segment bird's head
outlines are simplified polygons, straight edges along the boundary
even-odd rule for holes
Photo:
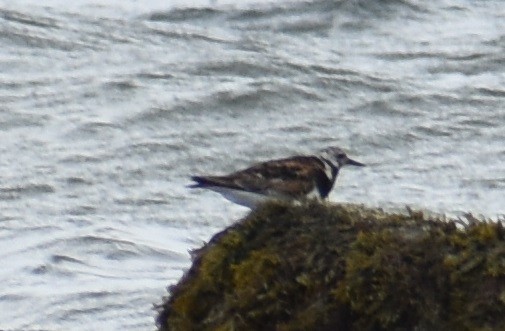
[[[356,161],[349,158],[345,152],[341,148],[337,147],[329,147],[323,150],[322,150],[320,154],[322,158],[332,163],[335,167],[339,168],[346,165],[361,166],[365,166],[365,164]]]

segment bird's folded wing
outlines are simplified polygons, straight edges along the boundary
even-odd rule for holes
[[[291,158],[264,162],[230,175],[228,178],[238,188],[249,191],[253,191],[258,193],[274,195],[284,195],[290,197],[297,197],[307,194],[313,190],[315,182],[319,176],[324,175],[324,166],[320,160],[314,157],[299,156]]]

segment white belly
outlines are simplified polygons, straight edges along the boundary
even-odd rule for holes
[[[271,200],[274,198],[259,194],[250,192],[219,187],[207,187],[210,189],[222,195],[227,199],[235,203],[252,209],[256,207],[256,206],[269,200]]]
[[[220,187],[206,187],[209,189],[219,193],[227,199],[237,204],[253,209],[260,204],[273,200],[290,201],[296,202],[296,200],[291,199],[285,196],[265,195],[252,192],[245,191],[226,188]],[[319,192],[315,189],[307,195],[305,199],[315,199],[319,200],[320,198]]]

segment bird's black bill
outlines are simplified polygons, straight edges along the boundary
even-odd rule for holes
[[[350,165],[359,166],[365,166],[365,164],[361,163],[351,159],[348,159],[346,164]]]

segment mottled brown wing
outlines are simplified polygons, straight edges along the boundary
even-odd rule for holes
[[[284,195],[290,197],[298,197],[309,193],[314,187],[314,183],[319,176],[324,175],[324,165],[317,157],[303,156],[263,162],[241,171],[232,174],[226,177],[230,181],[238,188],[259,193]]]

